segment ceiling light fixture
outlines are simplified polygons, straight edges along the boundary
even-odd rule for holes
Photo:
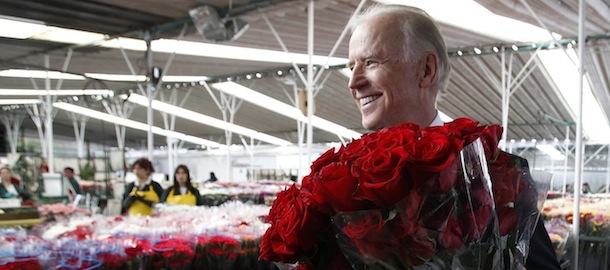
[[[166,113],[180,117],[184,119],[192,121],[212,127],[229,131],[246,136],[275,145],[291,145],[292,143],[288,141],[263,133],[218,119],[199,113],[173,105],[156,100],[152,100],[152,108]],[[138,94],[131,94],[128,99],[128,101],[146,107],[148,106],[148,98]]]
[[[0,99],[0,105],[15,105],[34,104],[38,104],[42,102],[38,99]]]
[[[269,110],[281,115],[300,121],[307,122],[307,118],[299,109],[295,107],[260,93],[256,91],[236,83],[230,82],[224,82],[212,84],[213,87],[223,92],[240,98],[253,104]],[[342,126],[316,116],[312,116],[312,123],[314,127],[321,129],[348,139],[354,139],[359,138],[362,134],[346,128]]]
[[[212,41],[219,42],[233,40],[237,39],[246,32],[250,25],[245,21],[239,18],[225,18],[221,19],[215,8],[206,5],[189,10],[189,14],[198,32],[207,39]]]
[[[25,19],[7,16],[0,15],[0,25],[3,27],[0,27],[0,36],[17,39],[26,39],[37,34],[47,31],[47,26],[43,22]]]
[[[81,114],[89,117],[108,122],[131,128],[143,131],[148,131],[148,126],[147,124],[124,118],[109,114],[68,103],[60,102],[55,102],[52,106],[70,112]],[[223,147],[224,145],[208,140],[174,131],[168,130],[154,126],[152,127],[152,132],[158,135],[174,138],[200,145],[205,145],[211,147]]]
[[[112,90],[104,89],[92,89],[70,90],[49,90],[21,89],[0,89],[0,96],[45,96],[48,94],[52,96],[75,96],[90,95],[113,96],[114,92]]]
[[[548,144],[544,144],[540,145],[536,145],[536,148],[547,155],[550,156],[551,159],[556,160],[565,160],[565,155],[558,150],[552,145]]]
[[[253,61],[279,63],[286,63],[309,64],[309,54],[287,53],[283,51],[279,51],[241,47],[189,41],[168,39],[152,40],[152,50],[156,53],[175,53],[181,55],[190,55],[206,57]],[[34,39],[49,41],[68,44],[94,44],[98,46],[109,48],[123,48],[127,50],[142,51],[146,51],[147,49],[145,41],[137,39],[123,37],[106,40],[108,36],[102,34],[84,31],[54,27],[48,27],[46,32],[30,37]],[[344,58],[332,57],[328,63],[331,66],[347,64],[348,60]],[[313,55],[312,62],[316,65],[322,65],[326,63],[328,56]],[[29,27],[36,27],[36,23],[31,23],[23,22]],[[0,36],[9,36],[4,34],[0,30]]]

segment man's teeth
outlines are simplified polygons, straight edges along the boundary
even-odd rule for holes
[[[362,106],[367,104],[377,99],[380,96],[376,95],[378,96],[371,96],[363,98],[360,99],[360,103]]]

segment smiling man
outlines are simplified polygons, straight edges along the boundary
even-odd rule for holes
[[[349,67],[353,73],[349,83],[349,88],[353,98],[362,115],[362,125],[369,130],[377,130],[406,122],[415,123],[422,127],[443,125],[436,108],[436,97],[446,87],[450,71],[450,67],[444,41],[434,20],[422,10],[410,7],[389,5],[374,5],[362,13],[353,17],[349,24],[352,34],[349,44]],[[539,219],[530,242],[530,250],[526,264],[526,269],[559,269],[559,265],[549,238],[541,219]],[[524,165],[528,162],[521,159]]]

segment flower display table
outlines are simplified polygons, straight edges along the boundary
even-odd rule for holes
[[[0,254],[0,269],[168,269],[271,269],[270,263],[258,261],[260,238],[269,225],[265,223],[269,207],[262,205],[250,205],[239,202],[230,202],[217,207],[159,206],[154,216],[146,217],[135,217],[73,216],[68,219],[39,225],[28,232],[22,229],[0,229],[0,240],[3,244]]]
[[[606,269],[610,268],[610,214],[610,197],[606,194],[594,194],[590,195],[581,195],[580,200],[580,212],[579,217],[580,225],[579,248],[578,252],[579,256],[579,265],[578,269]],[[559,258],[571,258],[574,251],[571,250],[572,232],[574,201],[573,195],[563,196],[554,195],[555,198],[547,200],[544,205],[542,216],[545,220],[545,226],[554,245]]]

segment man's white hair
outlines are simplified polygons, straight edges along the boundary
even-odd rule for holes
[[[404,34],[403,39],[403,61],[414,61],[422,57],[425,52],[432,51],[438,56],[439,62],[436,79],[433,87],[437,92],[444,91],[447,85],[451,68],[449,62],[445,44],[438,25],[435,20],[424,11],[418,8],[399,5],[384,5],[377,4],[370,6],[359,14],[355,14],[349,22],[348,27],[352,32],[360,25],[369,21],[382,17],[386,17],[393,16],[401,25],[401,29]]]

